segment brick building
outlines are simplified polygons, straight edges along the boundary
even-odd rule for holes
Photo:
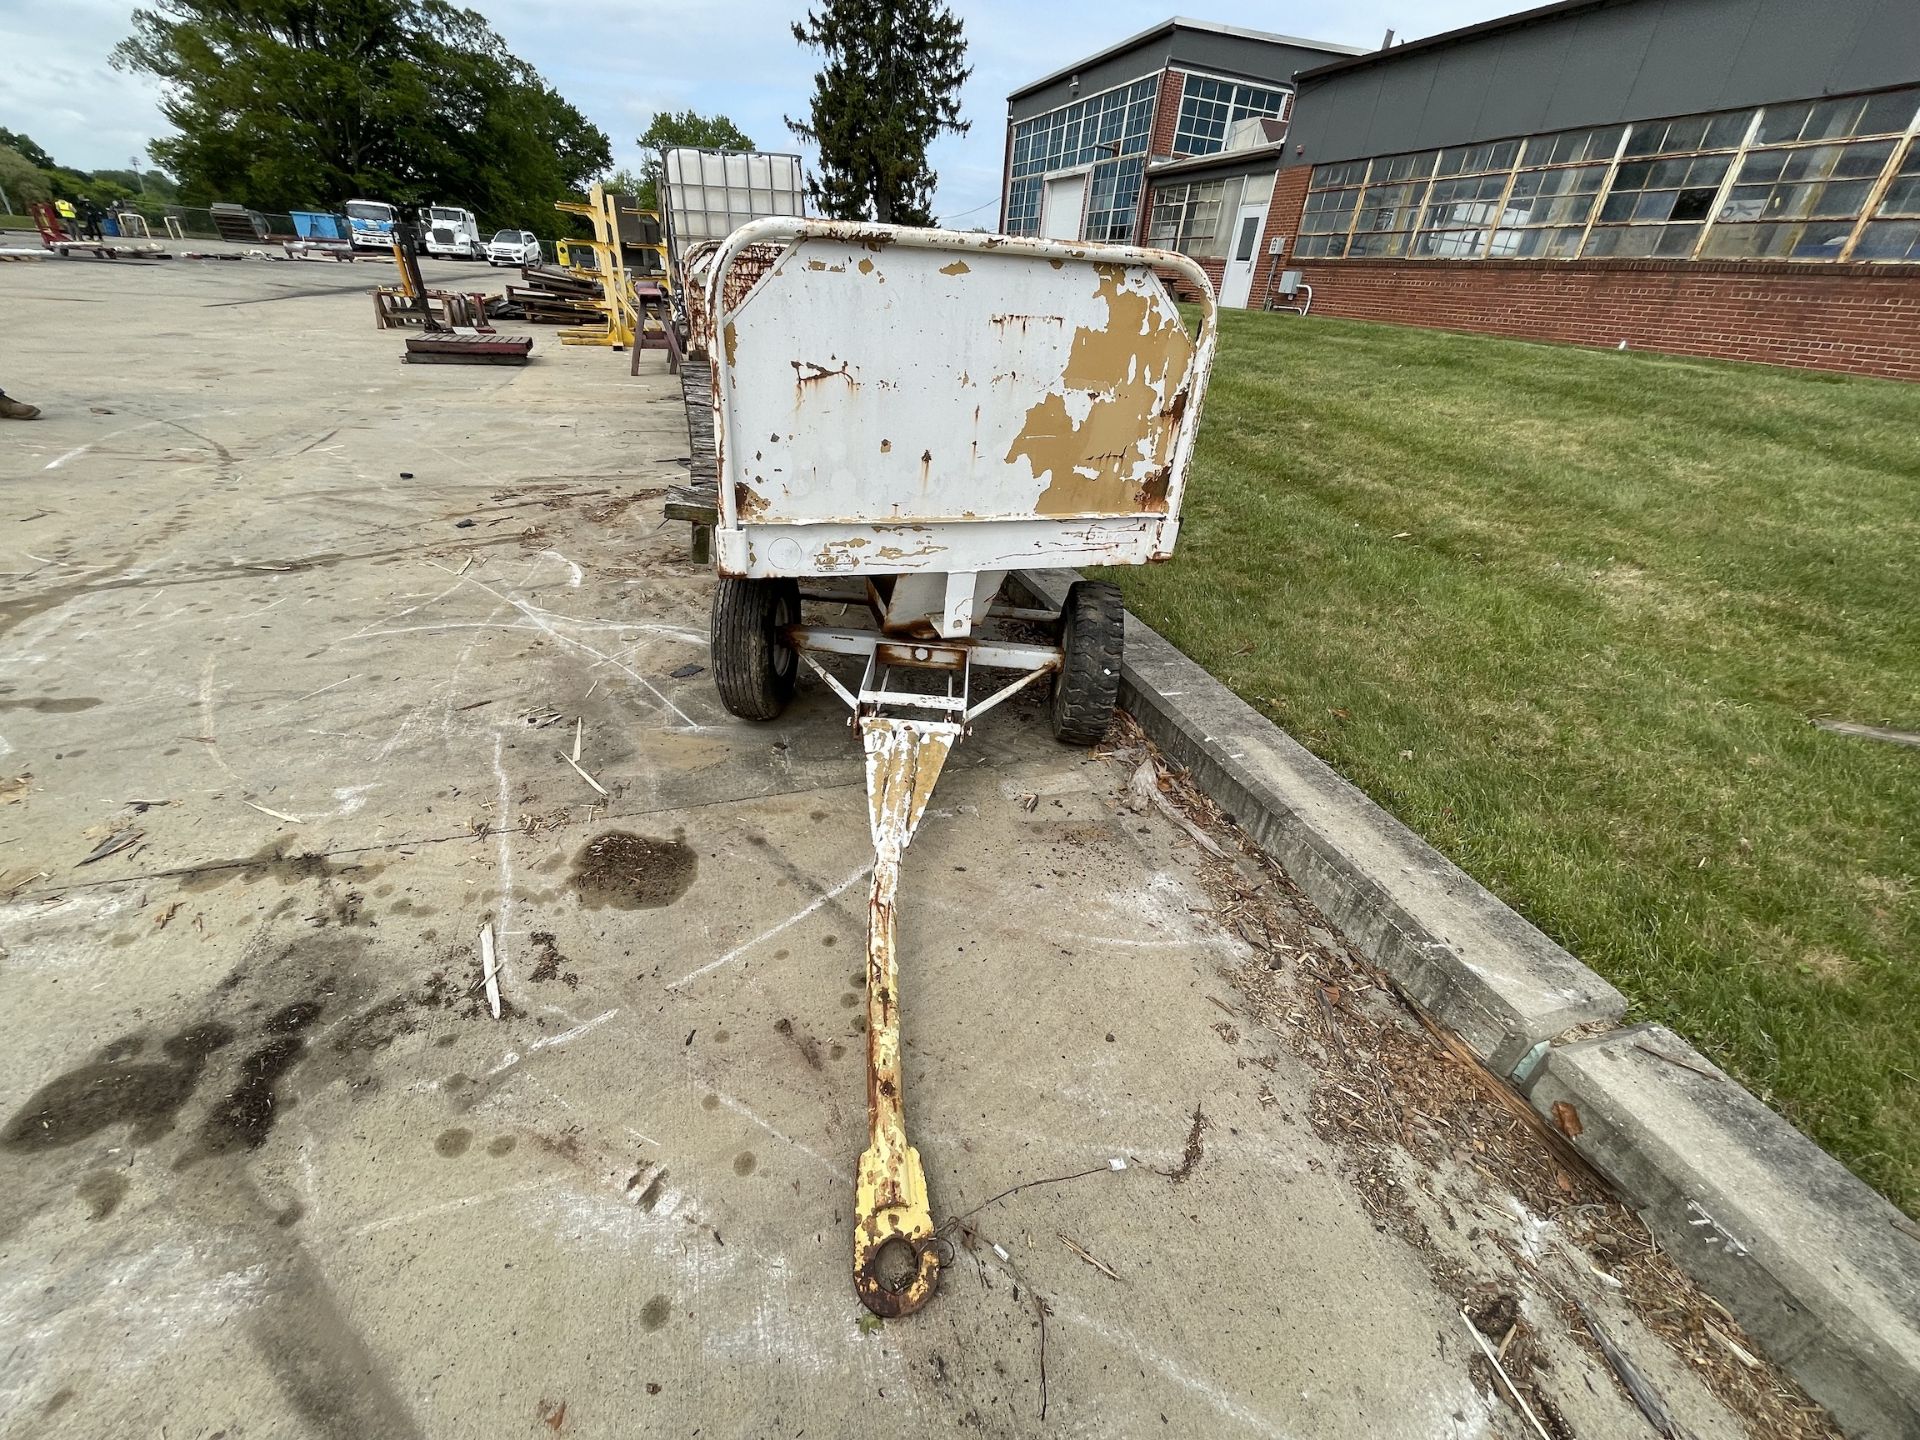
[[[1565,0],[1556,4],[1407,44],[1303,66],[1289,78],[1294,94],[1286,130],[1244,128],[1207,154],[1150,146],[1135,239],[1193,253],[1219,280],[1223,301],[1261,306],[1278,271],[1295,268],[1313,288],[1313,313],[1920,378],[1920,5],[1904,0]]]
[[[1267,148],[1270,191],[1273,145],[1283,133],[1293,101],[1293,73],[1364,52],[1348,47],[1176,17],[1020,88],[1010,96],[1000,229],[1008,233],[1130,242],[1149,228],[1145,175],[1150,158],[1206,156],[1256,144]],[[1223,251],[1224,242],[1208,233],[1198,237],[1200,248]],[[1218,220],[1218,205],[1206,213]]]

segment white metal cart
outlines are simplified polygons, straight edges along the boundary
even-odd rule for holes
[[[1191,259],[1155,250],[780,217],[747,223],[724,240],[706,272],[719,485],[711,659],[719,695],[732,714],[765,721],[782,713],[804,662],[850,707],[865,750],[875,867],[870,894],[867,995],[870,1144],[859,1163],[853,1276],[860,1299],[879,1315],[910,1314],[932,1294],[940,1264],[922,1165],[906,1134],[902,1104],[894,911],[900,865],[949,750],[981,714],[1044,678],[1049,683],[1052,731],[1063,742],[1092,745],[1107,729],[1118,694],[1124,611],[1114,586],[1080,581],[1059,613],[998,602],[1010,569],[1147,563],[1169,557],[1216,338],[1212,285]],[[859,628],[802,624],[802,591],[833,577],[873,620]],[[1203,298],[1191,333],[1156,272],[1178,272]],[[742,296],[727,276],[750,253],[763,266],[770,246],[778,256]],[[815,658],[822,653],[863,658],[862,678],[851,689]],[[996,687],[975,686],[975,669],[1013,672]]]

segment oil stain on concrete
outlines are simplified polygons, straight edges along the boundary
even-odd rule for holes
[[[595,909],[606,908],[633,910],[665,907],[680,898],[691,886],[697,870],[697,854],[678,836],[670,840],[644,836],[623,831],[608,831],[596,837],[577,855],[569,882],[585,907]]]
[[[59,1076],[33,1094],[0,1130],[0,1149],[30,1151],[70,1146],[108,1127],[124,1122],[131,1124],[130,1141],[136,1144],[151,1143],[170,1131],[180,1109],[194,1093],[208,1058],[234,1040],[233,1028],[217,1021],[188,1027],[167,1039],[162,1046],[164,1059],[148,1062],[119,1057],[78,1067]],[[108,1048],[113,1055],[137,1053],[139,1046],[130,1038]]]

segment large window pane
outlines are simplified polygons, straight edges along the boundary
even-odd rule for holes
[[[1920,262],[1920,221],[1872,221],[1864,226],[1853,255],[1855,260]]]
[[[1697,151],[1735,148],[1741,143],[1751,119],[1752,112],[1743,110],[1716,115],[1696,116],[1664,121],[1638,122],[1632,126],[1622,153],[1628,157],[1652,156]]]
[[[1550,226],[1496,230],[1493,234],[1488,252],[1488,258],[1541,259],[1572,258],[1579,249],[1583,228],[1578,225],[1556,227]]]
[[[1615,154],[1624,126],[1613,126],[1600,129],[1568,131],[1553,135],[1531,137],[1526,141],[1522,163],[1529,166],[1573,164],[1585,161],[1610,160]]]
[[[1578,130],[1318,166],[1312,171],[1294,252],[1302,258],[1406,258],[1567,259],[1577,256],[1685,259],[1696,253],[1716,259],[1836,261],[1853,241],[1852,259],[1911,262],[1920,215],[1920,142],[1905,138],[1920,106],[1920,86],[1904,90]],[[1870,200],[1874,213],[1857,224]]]
[[[1909,144],[1909,149],[1876,210],[1876,215],[1881,217],[1910,216],[1920,217],[1920,139]]]
[[[1590,235],[1584,253],[1588,256],[1623,258],[1684,258],[1689,254],[1703,227],[1694,225],[1679,225],[1596,227]]]
[[[1759,223],[1755,224],[1716,225],[1702,253],[1711,258],[1744,259],[1768,258],[1810,260],[1837,260],[1853,228],[1852,221],[1790,224]]]
[[[1223,233],[1223,200],[1227,182],[1215,181],[1155,185],[1149,229],[1149,243],[1157,247],[1177,250],[1195,258],[1216,258],[1224,255],[1226,238]]]
[[[1091,167],[1088,239],[1131,239],[1133,222],[1132,205],[1136,205],[1158,79],[1150,78],[1087,98],[1014,124],[1007,227],[1011,234],[1034,234],[1038,232],[1040,178],[1052,171]],[[1109,208],[1097,208],[1103,196]]]
[[[1897,142],[1891,140],[1875,140],[1842,144],[1817,144],[1753,151],[1746,157],[1718,214],[1704,253],[1719,258],[1836,260]],[[1809,224],[1781,223],[1796,221],[1826,222]]]
[[[1436,173],[1442,176],[1464,175],[1512,169],[1521,142],[1508,140],[1473,146],[1459,147],[1440,152]]]
[[[1174,153],[1181,155],[1210,154],[1223,150],[1235,124],[1251,117],[1279,118],[1285,111],[1288,91],[1190,75],[1186,78],[1174,141]]]
[[[1920,90],[1912,90],[1765,107],[1755,143],[1774,144],[1904,133],[1920,105]]]
[[[1486,228],[1471,229],[1423,229],[1415,240],[1412,254],[1418,258],[1455,259],[1476,259],[1485,249],[1487,237]]]
[[[1344,233],[1321,235],[1301,235],[1294,248],[1294,256],[1299,259],[1320,258],[1342,258],[1346,252],[1347,238]]]

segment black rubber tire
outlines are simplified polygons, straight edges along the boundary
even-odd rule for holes
[[[759,721],[773,720],[783,712],[795,690],[800,656],[783,643],[778,631],[800,621],[798,582],[792,579],[745,579],[719,578],[711,608],[710,649],[715,685],[725,710],[740,718]]]
[[[1072,584],[1063,607],[1061,624],[1062,668],[1054,677],[1050,698],[1050,722],[1055,739],[1067,744],[1089,747],[1099,742],[1108,730],[1119,697],[1124,633],[1124,607],[1119,590],[1110,583],[1084,580]]]

